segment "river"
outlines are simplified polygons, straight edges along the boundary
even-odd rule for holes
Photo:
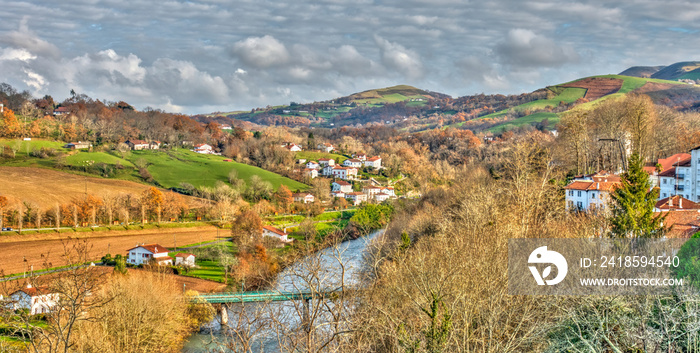
[[[341,330],[342,318],[348,316],[354,303],[342,300],[312,300],[310,306],[311,319],[314,335],[305,335],[302,325],[303,314],[306,310],[301,301],[237,304],[230,306],[228,312],[229,320],[228,329],[222,330],[218,317],[203,328],[199,333],[191,335],[181,352],[186,353],[254,351],[275,352],[296,350],[306,345],[321,345],[324,338],[333,334],[333,330]],[[362,269],[362,260],[368,245],[384,231],[378,230],[364,237],[344,242],[334,247],[324,249],[311,256],[301,259],[281,272],[276,278],[272,290],[293,291],[305,290],[328,291],[340,288],[353,288],[357,286]]]

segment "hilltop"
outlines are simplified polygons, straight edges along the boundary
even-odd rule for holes
[[[619,74],[623,75],[646,78],[651,78],[669,80],[696,80],[700,79],[700,61],[688,61],[686,62],[680,62],[665,66],[642,66],[632,67]]]

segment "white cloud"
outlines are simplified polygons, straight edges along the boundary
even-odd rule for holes
[[[26,62],[36,59],[37,56],[24,49],[5,48],[0,50],[0,60],[16,60]]]
[[[504,63],[521,68],[546,67],[558,67],[565,64],[578,61],[579,56],[574,49],[568,46],[559,46],[552,40],[546,37],[536,34],[532,30],[518,28],[509,31],[504,41],[498,44],[494,50],[499,59]]]
[[[283,64],[289,60],[289,53],[285,45],[270,35],[266,35],[262,37],[250,37],[242,41],[236,42],[233,48],[233,53],[247,65],[257,68],[266,68]]]
[[[383,63],[390,68],[394,69],[406,76],[407,78],[414,79],[422,78],[424,75],[424,68],[419,55],[415,52],[406,48],[399,44],[390,42],[376,35],[374,37],[375,41],[379,47]]]

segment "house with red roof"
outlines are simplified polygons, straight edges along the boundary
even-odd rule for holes
[[[188,267],[194,267],[196,258],[194,254],[188,253],[177,253],[175,257],[175,265],[178,265]]]
[[[364,162],[364,166],[367,167],[371,167],[376,169],[380,169],[381,167],[381,157],[377,156],[369,158],[367,158]]]
[[[33,287],[30,283],[27,286],[10,294],[9,297],[15,310],[20,309],[28,309],[31,315],[49,313],[59,301],[59,293],[54,293],[47,287]]]
[[[153,263],[160,265],[173,265],[173,259],[168,254],[168,249],[158,244],[142,244],[128,250],[127,260],[127,264],[138,265]]]
[[[334,181],[331,185],[331,188],[332,192],[341,192],[348,193],[353,191],[352,188],[352,184],[348,182],[341,180],[336,180],[338,181]]]
[[[265,237],[273,237],[278,239],[283,242],[291,242],[292,240],[293,239],[288,239],[288,234],[285,230],[281,230],[275,227],[269,226],[263,226],[262,229],[262,236]]]
[[[655,212],[678,211],[689,210],[693,210],[700,211],[700,204],[687,199],[679,195],[676,195],[661,199],[656,202],[654,210]]]
[[[565,192],[566,206],[567,210],[577,210],[586,211],[591,210],[595,211],[602,210],[607,210],[608,203],[610,200],[610,193],[614,191],[620,184],[620,180],[619,176],[602,171],[589,175],[579,176],[575,177],[573,181],[564,188]]]

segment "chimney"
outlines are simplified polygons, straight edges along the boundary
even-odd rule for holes
[[[596,190],[599,190],[600,188],[600,183],[596,183]]]
[[[32,288],[32,286],[30,282],[27,283],[27,288]]]
[[[683,209],[682,208],[682,199],[684,198],[680,197],[679,200],[679,208]]]
[[[668,200],[669,209],[671,207],[673,207],[673,196],[672,196],[668,198],[669,202]]]

